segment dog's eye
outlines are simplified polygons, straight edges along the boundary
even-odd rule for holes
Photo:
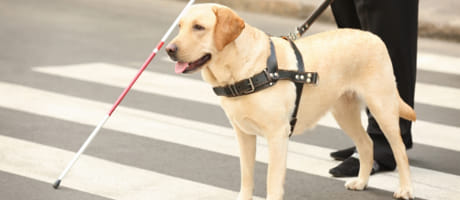
[[[193,27],[194,30],[199,30],[197,31],[203,30],[206,28],[198,24],[195,24]]]

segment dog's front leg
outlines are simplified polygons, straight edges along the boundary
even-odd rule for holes
[[[285,131],[279,131],[272,136],[267,138],[268,142],[269,154],[269,162],[267,178],[267,200],[283,200],[284,189],[283,187],[284,185],[286,169],[286,163],[288,138],[288,134],[285,133]]]
[[[249,135],[235,128],[237,135],[239,145],[240,153],[240,159],[241,181],[240,192],[237,200],[251,200],[253,195],[254,185],[254,166],[255,162],[256,144],[256,135]]]

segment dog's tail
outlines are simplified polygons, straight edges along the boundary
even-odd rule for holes
[[[412,121],[416,121],[416,114],[414,110],[406,103],[403,101],[401,97],[399,97],[399,113],[400,117],[404,118],[404,119]]]

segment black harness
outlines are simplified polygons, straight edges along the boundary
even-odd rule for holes
[[[305,72],[303,59],[301,54],[294,42],[292,40],[288,40],[295,53],[298,71],[284,70],[278,69],[275,48],[273,43],[270,39],[270,55],[267,60],[267,67],[261,72],[247,79],[242,80],[230,85],[228,85],[221,87],[214,87],[213,89],[216,95],[220,96],[233,97],[248,95],[275,85],[278,80],[289,80],[295,83],[296,89],[296,96],[294,112],[291,117],[290,125],[291,125],[290,136],[292,135],[297,121],[297,115],[302,92],[303,86],[305,84],[317,84],[318,80],[318,72]]]

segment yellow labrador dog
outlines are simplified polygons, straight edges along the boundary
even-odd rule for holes
[[[300,39],[295,42],[302,55],[306,71],[318,72],[320,79],[318,85],[304,85],[297,118],[297,124],[293,133],[299,134],[313,127],[322,116],[331,111],[339,125],[352,139],[356,146],[360,156],[360,169],[358,177],[346,182],[345,187],[351,190],[362,190],[366,187],[371,171],[373,160],[373,143],[361,124],[360,113],[364,102],[375,117],[392,147],[400,177],[400,187],[394,194],[394,198],[409,199],[414,198],[412,189],[407,155],[400,134],[399,117],[413,121],[417,118],[412,108],[402,101],[397,90],[389,55],[384,44],[377,36],[363,31],[347,29],[339,29]],[[199,4],[192,7],[181,19],[179,33],[170,43],[166,49],[171,58],[176,62],[176,73],[187,73],[201,70],[203,79],[214,87],[226,86],[251,77],[263,71],[267,66],[267,59],[270,54],[270,40],[274,43],[279,70],[297,70],[297,62],[295,54],[289,42],[280,38],[267,36],[267,34],[247,24],[233,11],[227,7],[216,4]],[[256,136],[262,136],[267,139],[269,148],[269,160],[267,180],[267,200],[279,200],[283,198],[288,140],[290,133],[290,119],[294,109],[296,96],[295,84],[288,80],[279,80],[275,85],[251,94],[235,97],[221,97],[221,104],[236,133],[240,148],[241,186],[238,200],[252,199],[254,185],[253,176],[256,148]]]

